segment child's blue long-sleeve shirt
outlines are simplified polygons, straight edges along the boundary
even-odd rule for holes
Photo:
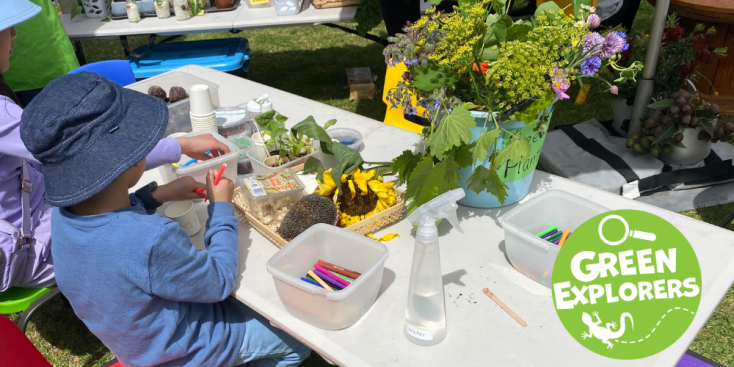
[[[131,207],[100,215],[78,216],[64,209],[55,208],[52,218],[53,253],[57,284],[83,322],[118,358],[125,367],[160,365],[165,366],[231,366],[244,340],[245,321],[234,299],[226,299],[235,288],[237,273],[237,221],[232,204],[219,202],[208,205],[209,220],[206,225],[205,241],[208,251],[199,251],[191,244],[185,231],[169,219],[147,212],[139,198],[134,194],[130,196]]]

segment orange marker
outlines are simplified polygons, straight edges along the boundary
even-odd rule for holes
[[[218,172],[214,180],[214,185],[217,185],[219,182],[227,166],[227,164],[225,163],[223,163]]]
[[[308,272],[308,276],[309,275],[315,280],[323,287],[329,291],[334,291],[326,282],[316,275],[313,271],[309,270]]]
[[[560,248],[563,245],[569,234],[569,230],[567,229],[565,229],[561,238],[558,245]]]

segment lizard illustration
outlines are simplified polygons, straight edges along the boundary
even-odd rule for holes
[[[592,312],[593,316],[596,317],[596,322],[593,321],[592,316],[585,312],[582,312],[582,322],[589,326],[589,333],[583,332],[582,333],[583,340],[589,337],[594,337],[601,340],[604,343],[608,345],[607,349],[613,348],[613,344],[608,340],[613,339],[618,339],[624,334],[625,330],[624,318],[628,317],[634,331],[634,323],[631,314],[624,312],[620,317],[620,328],[616,332],[612,330],[618,328],[615,322],[607,323],[605,328],[600,326],[602,322],[598,315],[598,312]]]

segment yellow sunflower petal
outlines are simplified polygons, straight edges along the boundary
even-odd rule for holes
[[[349,180],[348,183],[348,185],[353,196],[354,195],[356,194],[354,183],[352,180]]]
[[[367,182],[367,183],[372,191],[376,193],[384,192],[385,190],[383,183],[380,182],[375,180],[374,180]]]
[[[367,234],[367,237],[376,241],[381,242],[390,241],[396,237],[399,237],[399,234],[395,233],[391,233],[383,236],[379,238],[377,238],[373,235],[371,234]]]

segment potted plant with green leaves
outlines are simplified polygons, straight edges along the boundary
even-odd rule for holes
[[[624,68],[616,64],[626,41],[614,32],[602,33],[594,31],[601,21],[583,1],[575,1],[577,9],[562,10],[553,2],[542,3],[531,20],[514,21],[506,13],[511,4],[503,0],[483,0],[479,1],[464,1],[451,13],[438,12],[433,9],[392,40],[394,44],[385,49],[386,61],[390,66],[403,62],[408,70],[397,87],[386,92],[391,108],[402,108],[407,114],[419,114],[428,121],[424,134],[423,150],[404,152],[394,160],[392,169],[400,175],[400,183],[407,183],[406,197],[411,211],[440,194],[459,187],[465,188],[466,196],[460,203],[475,207],[496,207],[516,202],[527,194],[548,127],[554,101],[569,98],[566,91],[574,80],[582,84],[584,79],[593,78],[601,67],[611,65],[620,76],[616,81],[621,83],[634,78],[642,66],[639,62]],[[608,87],[615,94],[619,88],[601,79]]]
[[[668,99],[663,99],[648,106],[653,109],[660,111],[661,115],[655,118],[646,119],[643,123],[642,129],[635,135],[627,139],[626,145],[638,153],[648,153],[670,164],[690,165],[699,162],[707,157],[711,150],[711,144],[720,141],[731,141],[734,133],[734,125],[730,122],[719,119],[719,106],[706,101],[700,93],[695,91],[693,84],[689,82],[689,90],[694,90],[693,94],[683,89],[671,94]]]
[[[255,127],[263,145],[261,149],[255,149],[250,153],[250,157],[253,161],[253,166],[262,169],[281,167],[291,167],[305,162],[307,158],[317,151],[319,146],[316,140],[327,139],[331,141],[324,130],[336,123],[335,119],[327,121],[323,128],[316,123],[315,119],[311,116],[300,122],[289,130],[281,126],[289,119],[281,114],[276,115],[274,110],[257,115],[255,119],[256,123]]]

